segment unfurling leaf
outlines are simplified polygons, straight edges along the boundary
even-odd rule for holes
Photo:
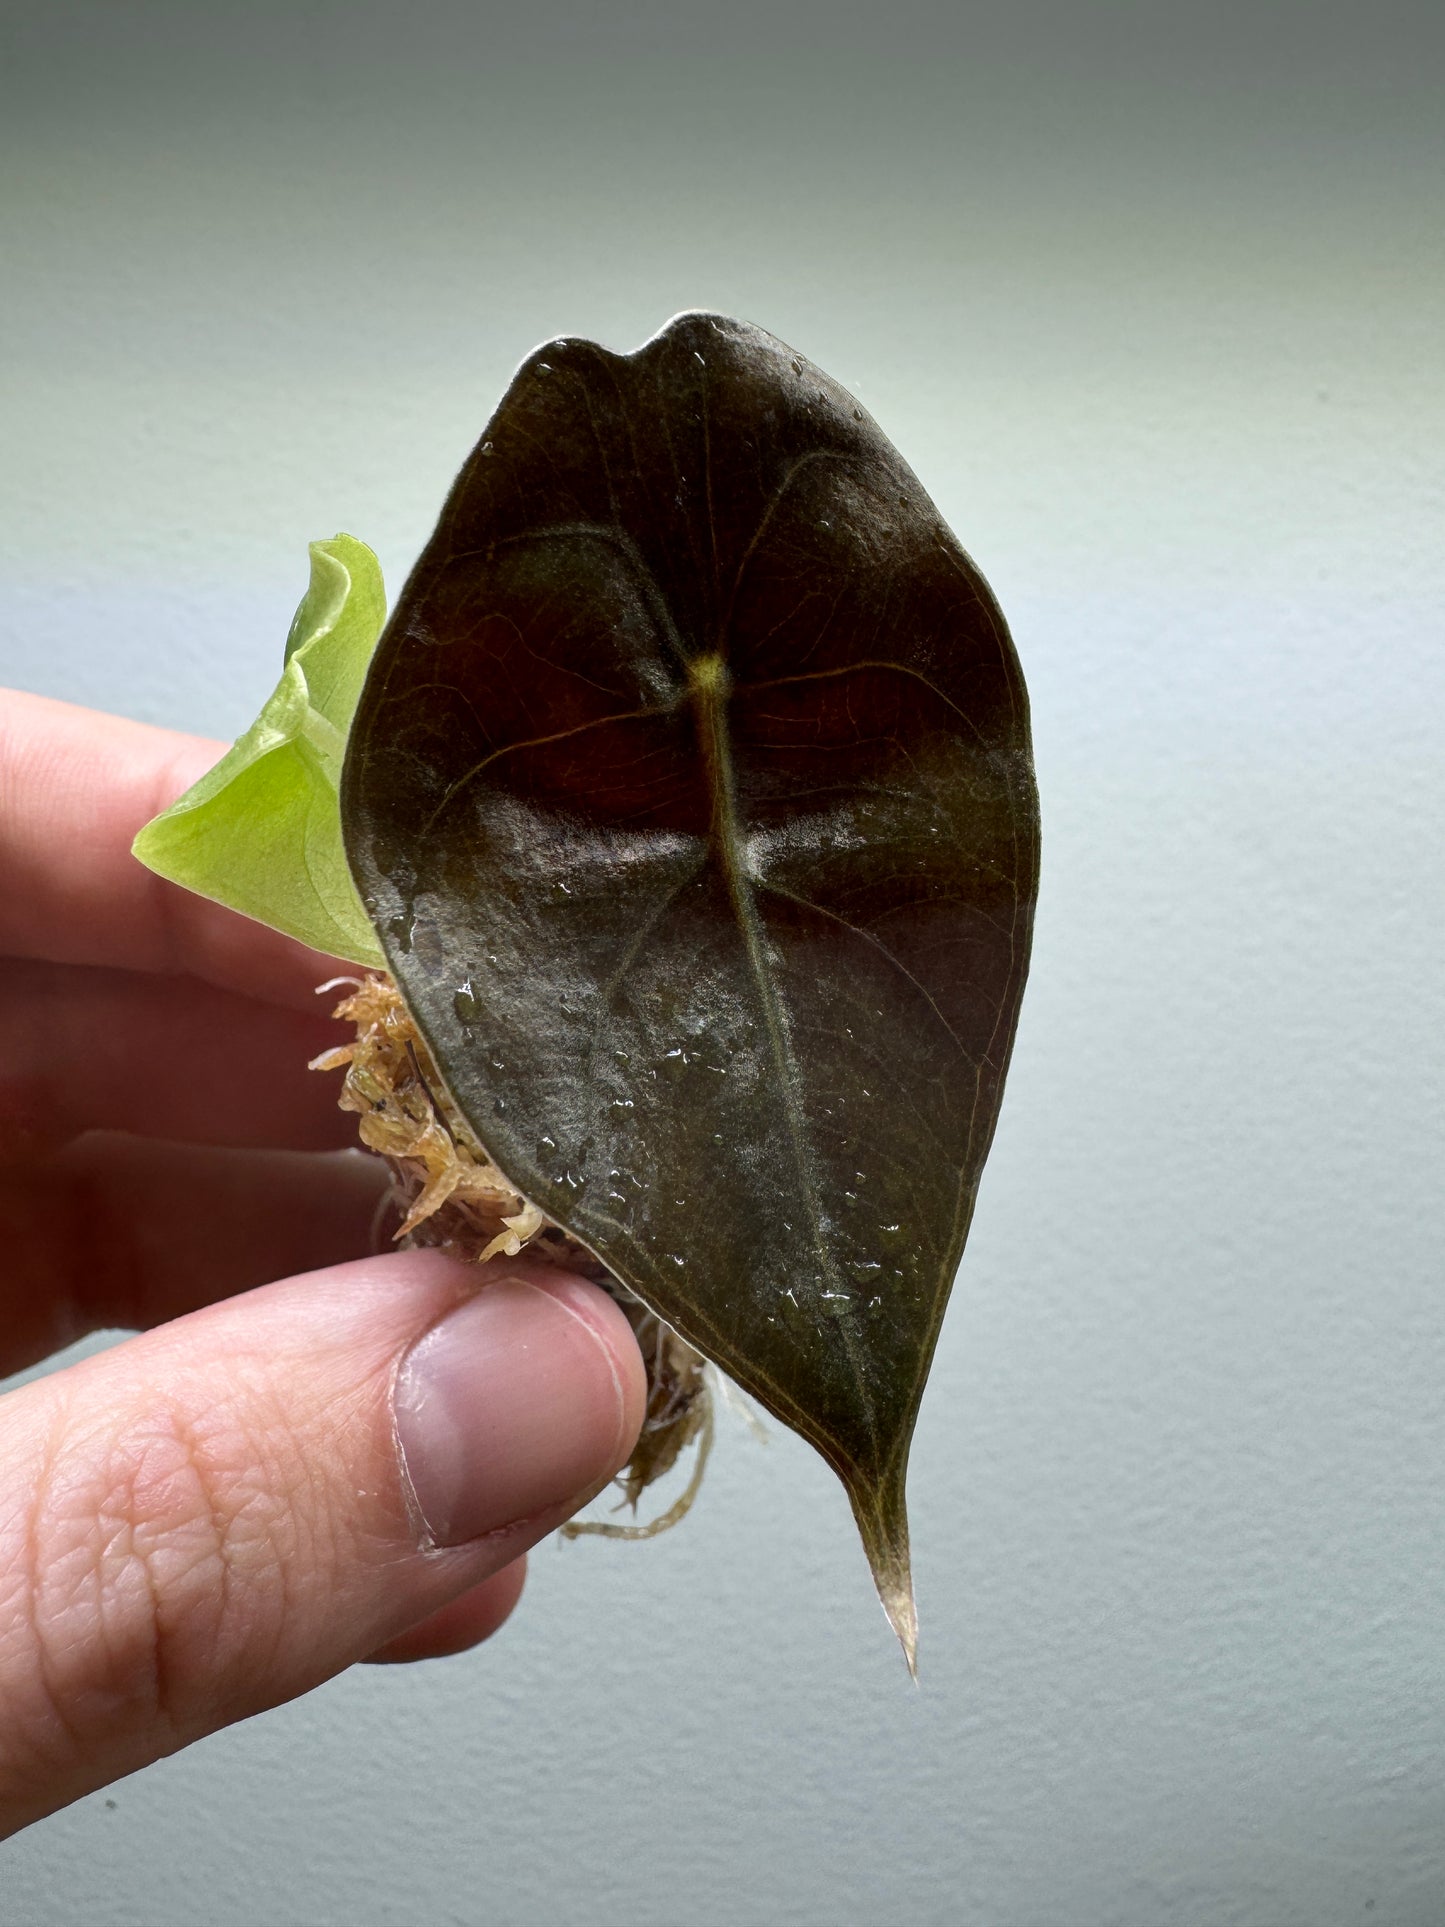
[[[824,1454],[846,1485],[885,1606],[912,1661],[915,1632],[903,1487],[910,1435],[995,1124],[1027,963],[1039,862],[1025,686],[992,594],[896,451],[841,387],[761,329],[690,313],[630,357],[566,338],[527,359],[461,475],[379,645],[353,727],[342,788],[347,848],[396,980],[457,1104],[501,1171],[661,1317]]]
[[[256,722],[216,766],[136,837],[133,853],[151,869],[178,884],[289,934],[327,954],[381,969],[383,961],[374,930],[351,879],[341,837],[338,792],[347,736],[367,669],[385,618],[385,599],[379,563],[371,550],[353,537],[341,534],[310,546],[311,580],[289,634],[282,677]]]

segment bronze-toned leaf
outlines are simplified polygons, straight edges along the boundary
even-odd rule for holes
[[[762,330],[714,315],[686,314],[627,357],[574,338],[549,343],[526,360],[464,469],[379,645],[351,737],[343,790],[349,857],[403,994],[461,1110],[502,1171],[648,1305],[824,1455],[846,1484],[885,1606],[912,1660],[914,1625],[903,1487],[910,1436],[995,1122],[1027,964],[1039,855],[1025,688],[1004,621],[989,591],[898,453],[840,385]]]

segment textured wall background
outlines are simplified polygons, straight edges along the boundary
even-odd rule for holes
[[[1441,18],[1425,4],[1050,5],[660,5],[51,5],[26,15],[0,7],[0,679],[150,719],[233,735],[271,684],[311,537],[345,527],[373,542],[398,583],[512,367],[537,339],[568,330],[631,348],[681,306],[714,305],[762,321],[859,391],[979,559],[1012,619],[1034,695],[1047,857],[1036,957],[1009,1096],[913,1458],[924,1685],[913,1691],[874,1603],[840,1492],[801,1444],[729,1429],[687,1528],[654,1546],[542,1548],[524,1612],[490,1650],[416,1672],[365,1671],[78,1806],[0,1852],[0,1918],[19,1927],[495,1923],[1224,1927],[1426,1926],[1445,1918],[1445,1304],[1441,1300],[1442,598]]]

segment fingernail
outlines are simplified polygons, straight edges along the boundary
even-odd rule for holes
[[[396,1431],[410,1487],[432,1541],[453,1547],[561,1506],[572,1508],[614,1472],[623,1445],[624,1393],[616,1362],[594,1319],[590,1287],[565,1279],[540,1283],[505,1277],[485,1286],[417,1341],[402,1363],[395,1391]]]

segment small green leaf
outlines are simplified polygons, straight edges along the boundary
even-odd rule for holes
[[[375,933],[352,879],[342,843],[338,794],[347,733],[386,612],[381,570],[373,551],[351,536],[310,544],[311,581],[291,627],[281,679],[257,720],[213,769],[138,834],[132,849],[137,858],[161,876],[337,957],[372,967],[385,967]]]

